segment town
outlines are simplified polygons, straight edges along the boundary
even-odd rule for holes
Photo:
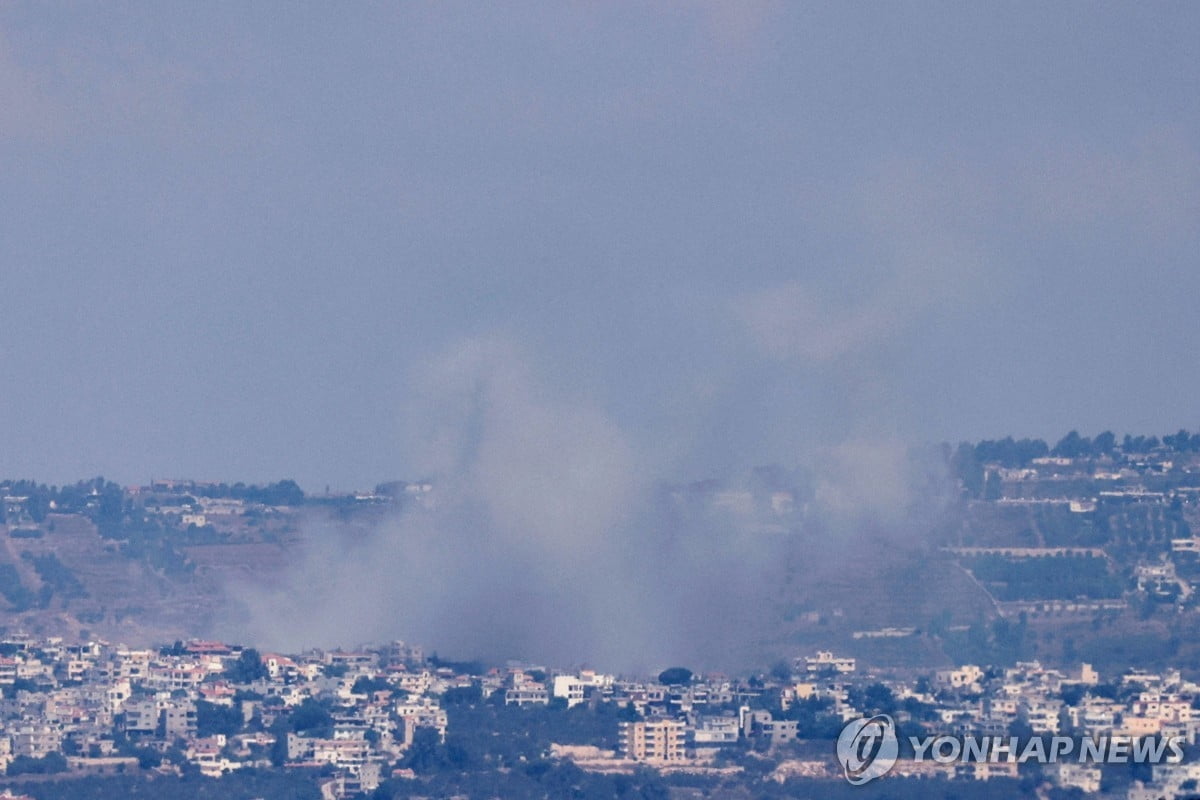
[[[1032,662],[1002,668],[967,665],[916,675],[873,669],[827,651],[796,658],[788,667],[742,678],[671,668],[652,678],[630,678],[587,669],[563,671],[528,665],[490,666],[446,663],[400,641],[377,647],[283,655],[212,641],[178,642],[154,651],[95,641],[78,643],[9,634],[0,641],[0,686],[3,690],[0,764],[13,781],[21,776],[70,780],[110,775],[197,776],[218,779],[242,771],[277,770],[301,776],[328,798],[426,796],[430,779],[444,772],[504,770],[537,764],[562,764],[607,777],[654,774],[667,785],[722,787],[746,783],[785,790],[842,779],[831,745],[843,724],[866,715],[891,713],[906,732],[1143,737],[1177,737],[1192,748],[1200,731],[1200,685],[1174,670],[1103,676],[1086,663],[1068,673]],[[1004,761],[954,765],[899,761],[887,782],[989,784],[996,788],[1078,791],[1139,800],[1188,796],[1200,779],[1200,761],[1184,761],[1142,769],[1066,762],[1045,766]],[[537,735],[512,735],[513,725],[536,729]]]
[[[609,666],[451,660],[401,641],[279,653],[253,642],[225,642],[207,632],[230,574],[262,579],[286,570],[307,520],[318,516],[363,537],[380,521],[439,502],[434,481],[390,482],[360,492],[307,494],[290,480],[261,486],[161,479],[126,488],[100,478],[60,487],[18,480],[0,481],[3,545],[0,555],[0,762],[9,796],[48,798],[68,784],[71,797],[110,797],[148,780],[178,796],[215,782],[228,797],[388,798],[446,796],[558,796],[728,797],[859,796],[885,796],[1186,798],[1200,785],[1200,767],[1192,752],[1200,726],[1200,614],[1195,587],[1200,577],[1200,435],[1184,431],[1161,437],[1068,434],[1055,444],[1006,438],[937,449],[936,514],[922,511],[919,537],[884,541],[869,563],[810,558],[822,529],[811,477],[798,470],[762,469],[740,483],[709,481],[663,487],[663,504],[691,518],[733,520],[788,567],[782,584],[767,586],[756,632],[767,631],[756,668],[715,670],[709,664],[658,665],[652,675]],[[849,787],[833,745],[848,722],[876,715],[893,718],[903,736],[1120,737],[1183,742],[1184,759],[1152,764],[921,761],[906,749],[884,779],[867,787]],[[894,603],[863,600],[862,584]]]

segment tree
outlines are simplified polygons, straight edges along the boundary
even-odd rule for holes
[[[182,656],[186,654],[186,648],[181,640],[176,640],[173,645],[160,647],[160,655],[165,656]]]
[[[1093,453],[1098,456],[1109,455],[1116,449],[1116,436],[1110,431],[1105,431],[1095,437],[1092,444]]]
[[[413,740],[403,761],[403,766],[422,774],[436,771],[442,764],[442,757],[440,743],[440,735],[436,729],[428,727],[419,727],[414,731]]]
[[[895,700],[893,692],[887,685],[877,682],[867,687],[864,693],[864,701],[867,707],[889,713],[895,710]]]
[[[270,749],[270,759],[273,765],[277,767],[283,766],[287,762],[288,752],[288,746],[287,741],[290,730],[290,722],[287,716],[280,715],[270,727],[270,732],[276,738]]]
[[[27,756],[17,756],[8,766],[8,775],[33,774],[53,774],[67,771],[68,765],[66,758],[58,752],[52,752],[41,758],[34,758]]]
[[[355,694],[371,694],[377,691],[394,691],[394,687],[384,678],[372,678],[365,675],[360,675],[355,681],[350,691]]]
[[[1185,429],[1180,429],[1176,435],[1163,435],[1162,440],[1163,444],[1177,451],[1185,451],[1189,449],[1191,438],[1191,434]]]
[[[773,678],[780,682],[787,682],[791,680],[792,676],[792,666],[785,660],[779,660],[770,668],[770,673]]]
[[[267,678],[269,673],[258,651],[253,648],[246,648],[241,654],[237,660],[227,668],[226,673],[231,681],[235,683],[249,683]]]
[[[303,701],[291,715],[290,726],[292,730],[299,734],[321,738],[328,738],[332,736],[333,730],[333,719],[328,709],[320,702],[309,697]]]
[[[684,685],[691,682],[693,675],[691,671],[683,667],[671,667],[661,672],[658,677],[659,682],[668,685]]]
[[[1126,455],[1147,453],[1157,448],[1160,443],[1156,436],[1131,436],[1126,434],[1123,439],[1121,451]]]
[[[451,687],[444,692],[442,698],[442,706],[465,705],[474,705],[482,702],[482,691],[479,684],[472,684],[471,686],[457,687]]]
[[[958,446],[951,458],[950,466],[952,472],[960,481],[967,494],[972,497],[979,497],[983,491],[984,481],[984,470],[974,448],[970,443],[962,442]]]
[[[231,736],[239,732],[243,726],[243,716],[240,710],[234,706],[223,706],[201,700],[197,702],[197,732],[199,736],[204,737],[220,734]]]
[[[992,501],[999,500],[1003,496],[1002,481],[998,470],[989,470],[986,477],[983,494],[985,500]]]
[[[1069,458],[1078,458],[1088,456],[1092,453],[1092,443],[1090,439],[1083,437],[1076,431],[1072,430],[1057,443],[1051,452],[1055,456]]]

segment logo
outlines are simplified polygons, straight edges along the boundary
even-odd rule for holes
[[[1184,740],[1177,736],[1150,736],[1110,735],[1072,737],[1068,736],[952,736],[944,734],[906,737],[913,753],[907,757],[912,763],[931,762],[944,768],[966,767],[974,769],[983,764],[1062,763],[1095,764],[1178,764],[1184,760]],[[858,787],[887,774],[897,764],[899,745],[895,724],[891,716],[880,714],[851,721],[841,731],[836,748],[837,758],[849,783]]]
[[[865,784],[886,774],[896,762],[899,750],[894,720],[888,715],[882,714],[852,721],[843,728],[836,745],[837,756],[849,783],[856,786]]]

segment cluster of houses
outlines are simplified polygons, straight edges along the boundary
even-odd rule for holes
[[[831,747],[804,749],[813,719],[793,711],[817,708],[828,727],[880,712],[892,714],[904,732],[993,735],[1176,737],[1193,744],[1200,729],[1200,687],[1174,671],[1156,674],[1133,670],[1108,684],[1087,664],[1071,675],[1030,662],[1000,670],[967,665],[918,676],[863,672],[854,659],[823,652],[796,659],[789,675],[740,680],[712,674],[673,683],[626,679],[590,670],[558,672],[524,666],[489,669],[479,675],[429,663],[419,649],[399,643],[352,652],[311,650],[299,655],[265,654],[218,642],[195,641],[160,650],[138,649],[96,641],[74,644],[58,639],[11,635],[0,640],[0,767],[14,774],[48,758],[72,774],[191,769],[213,777],[251,766],[309,770],[331,800],[373,791],[384,779],[415,777],[399,765],[423,727],[444,742],[449,721],[442,699],[454,688],[505,706],[545,706],[562,709],[610,703],[622,709],[617,748],[603,750],[602,743],[555,746],[548,755],[569,759],[584,769],[619,772],[642,768],[722,774],[739,772],[736,755],[752,750],[780,754],[773,778],[781,781],[794,776],[842,779]],[[1017,762],[947,764],[900,760],[892,774],[982,780],[1019,775]],[[1154,765],[1152,782],[1132,785],[1129,800],[1181,797],[1200,780],[1200,763]],[[1100,791],[1101,768],[1094,764],[1049,764],[1042,777],[1064,788]],[[280,725],[317,704],[326,711],[320,726]]]
[[[795,660],[790,680],[767,679],[752,686],[711,677],[681,686],[616,682],[603,685],[601,694],[611,701],[635,706],[640,718],[621,724],[620,747],[615,751],[575,747],[558,748],[557,753],[588,769],[617,771],[634,762],[669,771],[702,772],[729,771],[717,754],[740,742],[758,742],[770,748],[803,740],[811,735],[788,709],[811,700],[839,725],[884,711],[894,716],[903,734],[991,737],[1069,737],[1133,741],[1175,738],[1184,743],[1185,757],[1200,732],[1200,686],[1172,670],[1160,674],[1132,669],[1111,683],[1102,683],[1099,675],[1088,663],[1069,674],[1028,661],[1003,669],[964,665],[920,676],[890,677],[860,671],[854,659],[822,652]],[[890,775],[984,781],[999,777],[1018,778],[1024,774],[1018,758],[951,763],[900,758]],[[1154,764],[1150,782],[1133,782],[1127,792],[1130,800],[1190,798],[1200,784],[1200,762]],[[1042,766],[1040,779],[1062,788],[1094,793],[1101,791],[1102,767],[1096,763],[1065,760]],[[792,777],[843,779],[831,747],[810,749],[807,757],[784,757],[769,777],[782,781]],[[886,709],[863,700],[865,686],[884,687],[890,700]],[[763,709],[763,696],[779,697],[777,709]],[[555,678],[559,686],[576,686],[573,678]],[[793,756],[801,750],[777,750]]]
[[[1114,740],[1175,739],[1183,744],[1185,763],[1166,762],[1150,766],[1153,778],[1148,782],[1134,781],[1127,792],[1129,800],[1154,800],[1193,797],[1200,780],[1200,764],[1187,758],[1187,748],[1195,745],[1200,728],[1200,684],[1183,678],[1177,669],[1156,673],[1131,669],[1111,683],[1102,683],[1099,674],[1087,663],[1071,674],[1033,662],[1020,662],[1004,669],[965,665],[941,670],[914,680],[877,680],[891,692],[893,708],[854,707],[851,688],[859,682],[845,680],[848,675],[821,667],[822,680],[799,682],[783,691],[784,702],[813,696],[827,698],[831,710],[846,722],[884,710],[893,714],[902,732],[999,739],[1017,734],[1026,737],[1070,736],[1077,739]],[[945,763],[901,759],[892,770],[893,775],[987,780],[997,777],[1018,778],[1022,765],[1015,759],[1002,758],[973,762]],[[1065,789],[1075,788],[1089,794],[1101,791],[1102,768],[1100,764],[1067,759],[1043,766],[1041,778]],[[826,763],[784,762],[779,771],[793,770],[789,774],[830,774]],[[805,659],[810,668],[820,659]]]
[[[1049,454],[1032,458],[1024,466],[1006,467],[997,461],[983,460],[984,468],[997,470],[1001,478],[1007,481],[1053,479],[1083,475],[1099,480],[1136,482],[1147,477],[1188,470],[1197,465],[1196,450],[1182,451],[1160,445],[1145,452],[1125,452],[1118,448],[1104,454],[1062,455]]]
[[[368,652],[310,651],[301,656],[262,654],[252,660],[262,665],[250,676],[238,671],[248,651],[224,643],[198,641],[162,650],[137,649],[95,641],[81,644],[16,635],[0,640],[0,690],[0,767],[10,773],[28,771],[31,764],[50,759],[73,774],[105,774],[146,768],[173,771],[191,767],[213,778],[241,768],[278,766],[311,771],[329,798],[350,797],[378,786],[413,741],[417,728],[428,727],[444,738],[448,719],[438,703],[439,694],[470,679],[427,667],[419,650],[399,643]],[[328,701],[329,723],[317,734],[285,730],[273,724],[308,701]],[[206,716],[223,718],[222,731],[206,730]]]
[[[1141,595],[1182,613],[1195,607],[1195,583],[1200,577],[1200,536],[1193,533],[1200,515],[1200,458],[1195,451],[1182,452],[1161,448],[1150,453],[1112,454],[1096,457],[1042,456],[1021,467],[1007,467],[995,462],[982,463],[987,482],[996,486],[977,506],[993,505],[1008,509],[1025,508],[1038,513],[1062,508],[1078,521],[1077,527],[1054,522],[1047,529],[1046,516],[1024,529],[1042,541],[1034,546],[945,547],[953,555],[995,555],[1010,560],[1061,555],[1087,556],[1107,559],[1112,573]],[[1054,600],[994,600],[1002,615],[1015,616],[1021,612],[1084,615],[1123,611],[1130,608],[1132,593],[1126,590],[1121,597],[1065,597]],[[1110,528],[1113,535],[1136,543],[1136,553],[1120,555],[1102,539]],[[1061,547],[1077,535],[1085,537],[1091,546]]]
[[[537,683],[521,672],[506,694],[506,703],[548,703],[557,697],[572,705],[597,699],[637,710],[636,718],[621,723],[619,745],[615,750],[575,746],[558,746],[554,752],[588,770],[623,771],[634,765],[649,765],[662,771],[731,772],[719,754],[740,743],[757,742],[771,749],[808,738],[812,733],[789,710],[811,700],[838,725],[885,710],[893,714],[904,733],[992,736],[1060,736],[1139,739],[1176,737],[1192,746],[1200,729],[1200,684],[1183,679],[1177,670],[1156,674],[1133,669],[1109,684],[1088,664],[1069,674],[1028,661],[1001,670],[966,664],[921,676],[889,677],[860,669],[855,659],[824,652],[796,659],[791,678],[743,682],[712,675],[681,685],[628,681],[584,671],[576,675],[559,675]],[[1015,759],[952,764],[901,759],[891,775],[979,780],[1020,777],[1021,765]],[[1153,781],[1133,784],[1128,793],[1130,800],[1183,797],[1200,782],[1200,763],[1153,765]],[[1102,771],[1099,764],[1064,761],[1043,766],[1042,779],[1065,789],[1077,788],[1086,793],[1100,792]],[[842,779],[841,769],[828,746],[816,756],[783,759],[770,776],[781,781],[791,777]],[[867,705],[862,699],[867,686],[886,687],[891,703],[887,709]],[[779,698],[777,708],[763,708],[765,697]]]
[[[1195,453],[1163,452],[1147,454],[1113,454],[1097,457],[1080,457],[1046,456],[1035,458],[1026,466],[1006,467],[999,463],[985,462],[982,466],[988,476],[998,478],[1004,486],[1003,495],[995,499],[1002,504],[1065,505],[1074,513],[1094,513],[1098,503],[1125,504],[1131,503],[1161,505],[1177,500],[1190,503],[1196,499],[1200,490],[1188,476],[1200,471],[1200,462]],[[1091,485],[1089,495],[1077,495],[1081,480]],[[1053,490],[1054,483],[1064,485],[1065,494]]]

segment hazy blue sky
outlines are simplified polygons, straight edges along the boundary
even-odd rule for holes
[[[652,472],[690,478],[769,461],[789,462],[803,449],[883,436],[917,440],[1060,434],[1069,429],[1156,432],[1200,426],[1200,247],[1200,5],[1193,3],[572,4],[331,3],[45,4],[0,4],[0,474],[59,482],[100,473],[126,483],[164,475],[256,480],[293,476],[308,488],[365,486],[431,468],[416,443],[441,424],[445,404],[502,360],[523,405],[513,419],[536,438],[539,408],[579,409],[590,430],[614,430]]]

